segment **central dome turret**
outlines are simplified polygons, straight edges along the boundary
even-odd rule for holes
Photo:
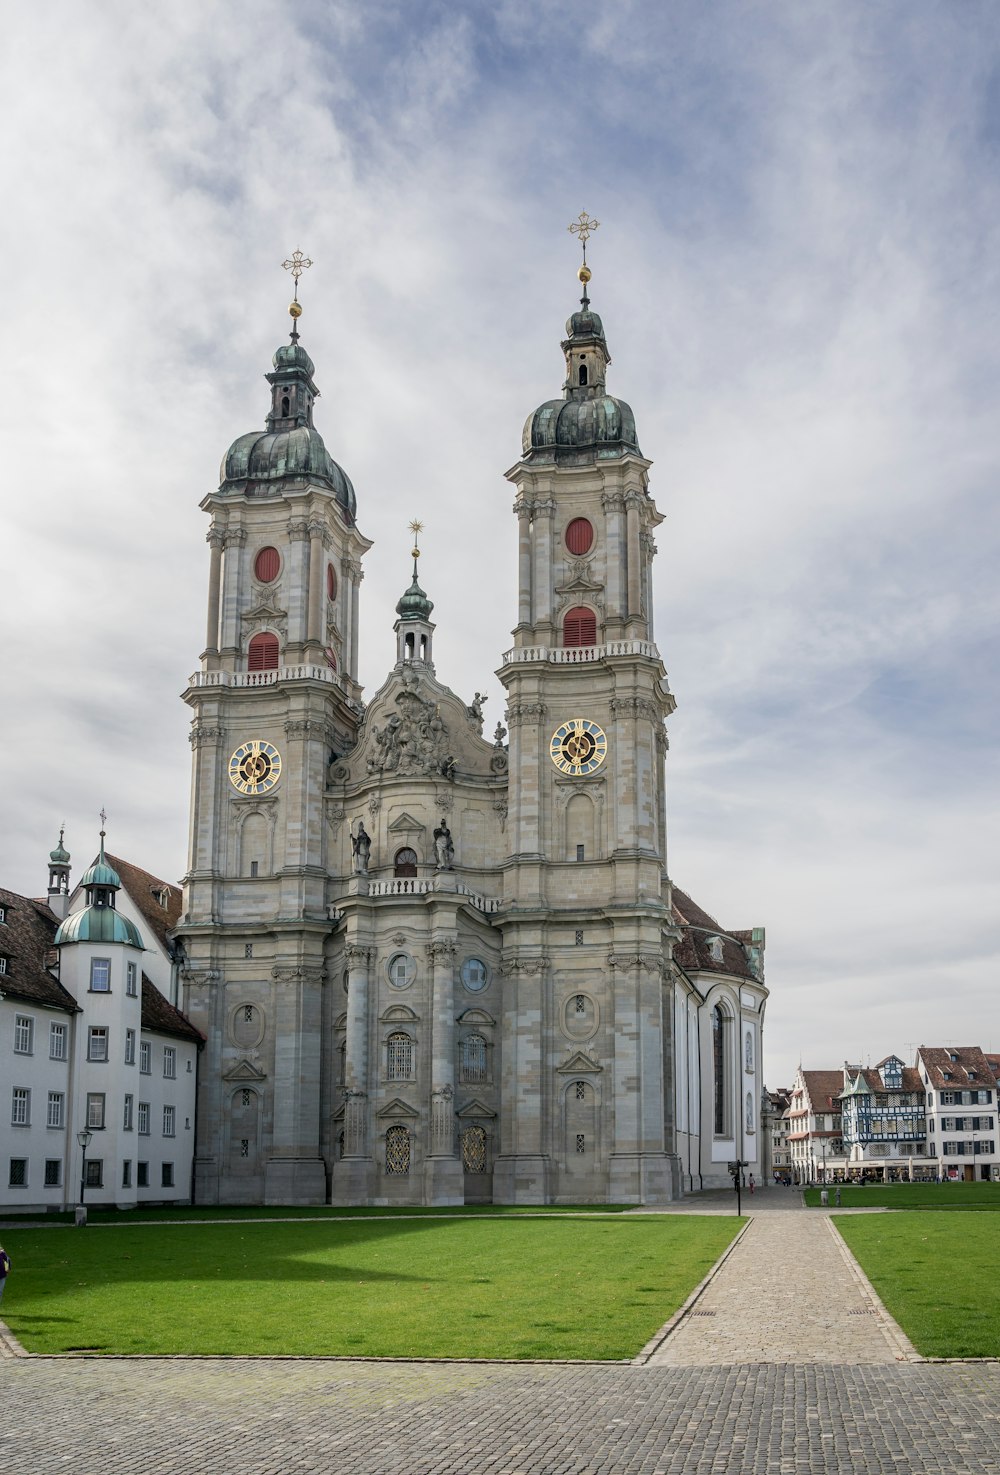
[[[580,307],[566,322],[566,337],[561,344],[567,365],[562,399],[547,400],[526,419],[522,439],[523,456],[534,461],[583,464],[630,454],[641,455],[631,406],[606,392],[606,371],[611,362],[601,317],[591,309],[586,289],[589,271],[584,279],[584,293]]]
[[[313,406],[320,393],[313,379],[314,363],[294,332],[290,344],[279,346],[273,357],[273,371],[265,375],[272,388],[272,404],[263,432],[253,431],[238,437],[229,448],[220,467],[220,492],[250,495],[277,493],[284,480],[306,480],[329,490],[352,522],[356,514],[356,497],[350,478],[330,455],[313,421]]]

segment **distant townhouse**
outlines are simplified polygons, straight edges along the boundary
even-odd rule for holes
[[[997,1068],[1000,1058],[986,1055],[979,1046],[933,1047],[921,1046],[917,1053],[917,1069],[926,1097],[928,1151],[933,1159],[936,1175],[943,1181],[1000,1181],[1000,1158],[997,1153]]]
[[[898,1055],[889,1055],[874,1068],[844,1067],[845,1082],[840,1097],[845,1162],[829,1165],[834,1178],[874,1178],[884,1182],[921,1180],[934,1177],[933,1167],[928,1158],[925,1095],[919,1069],[906,1066]]]
[[[839,1070],[805,1071],[800,1066],[793,1083],[788,1114],[788,1147],[791,1172],[794,1183],[807,1183],[826,1180],[836,1162],[843,1169],[844,1150],[842,1137],[840,1096],[844,1085],[844,1073]]]
[[[761,1108],[762,1128],[766,1135],[766,1149],[762,1162],[762,1181],[784,1181],[793,1175],[788,1141],[789,1123],[788,1117],[792,1095],[791,1088],[764,1089]]]
[[[130,1207],[144,1203],[190,1202],[198,1052],[203,1038],[176,1007],[176,965],[167,936],[180,911],[180,890],[104,852],[103,831],[100,853],[72,894],[69,887],[70,857],[61,840],[50,856],[48,897],[44,902],[0,889],[0,1090],[10,1093],[0,1101],[0,1206],[6,1212],[70,1209],[83,1198],[87,1205]]]

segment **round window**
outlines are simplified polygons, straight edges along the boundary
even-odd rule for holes
[[[463,985],[471,992],[478,992],[485,988],[488,982],[488,971],[485,963],[479,959],[471,957],[464,960],[461,967],[461,977]]]
[[[280,557],[277,549],[272,546],[266,546],[257,553],[254,563],[254,570],[256,578],[263,583],[273,582],[278,576],[280,569]]]
[[[406,988],[414,981],[416,974],[416,965],[414,959],[406,953],[398,952],[391,956],[387,965],[387,975],[389,983],[396,988]]]
[[[580,517],[572,520],[566,528],[565,537],[566,545],[570,553],[578,556],[585,554],[591,549],[594,537],[593,528],[588,519]]]

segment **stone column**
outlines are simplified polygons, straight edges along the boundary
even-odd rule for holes
[[[620,638],[623,633],[626,599],[623,575],[625,568],[625,541],[623,535],[624,511],[624,499],[622,493],[616,491],[602,494],[602,504],[605,515],[605,538],[606,618],[606,632],[609,639]]]
[[[543,1031],[542,998],[548,965],[548,959],[508,957],[501,965],[504,981],[502,1030],[501,1149],[494,1166],[494,1202],[517,1204],[542,1204],[548,1201],[548,1157],[544,1149]]]
[[[365,1203],[372,1196],[374,1177],[369,1128],[369,973],[374,960],[374,950],[362,945],[350,944],[345,948],[348,977],[348,999],[345,1055],[344,1130],[344,1157],[334,1165],[332,1197],[334,1203]]]
[[[544,646],[559,642],[553,638],[552,587],[552,520],[556,505],[553,499],[535,502],[533,509],[534,527],[533,619],[537,638]]]
[[[305,519],[297,518],[288,524],[288,570],[287,587],[283,584],[288,615],[288,636],[283,661],[285,665],[296,663],[302,656],[307,636],[308,618],[308,578],[307,547],[309,540],[309,528]]]
[[[242,528],[230,528],[224,534],[224,555],[222,569],[222,600],[220,642],[220,650],[235,656],[239,654],[240,647],[239,610],[242,552],[246,542],[246,531]]]
[[[663,1032],[661,979],[663,959],[658,952],[612,953],[607,960],[613,983],[613,1072],[614,1132],[609,1167],[609,1202],[665,1203],[670,1200],[671,1169],[664,1142],[663,1073]]]
[[[358,678],[359,632],[359,595],[360,583],[363,578],[363,570],[359,561],[345,558],[343,566],[351,581],[350,606],[350,663],[349,674],[352,681],[357,682]]]
[[[194,1198],[199,1205],[227,1202],[225,1186],[222,1182],[224,1167],[224,1131],[226,1082],[222,1081],[219,1064],[222,1060],[225,1035],[223,974],[214,968],[184,966],[181,970],[181,1008],[206,1037],[207,1047],[198,1069],[197,1086],[196,1136],[194,1147]],[[206,1067],[209,1059],[215,1063],[214,1070]]]
[[[286,967],[276,966],[271,970],[274,981],[274,1063],[271,1148],[266,1157],[264,1199],[267,1204],[321,1204],[326,1202],[326,1170],[321,1153],[319,1116],[322,1034],[322,969],[299,966]]]
[[[628,493],[625,497],[627,537],[627,617],[630,622],[641,618],[641,602],[642,574],[640,544],[640,494],[634,491]]]
[[[324,593],[323,578],[323,526],[321,522],[311,521],[308,527],[310,543],[307,642],[309,646],[322,646],[322,601]]]
[[[212,527],[206,537],[210,547],[210,573],[209,582],[205,655],[210,658],[218,656],[220,632],[219,627],[221,600],[222,556],[224,537],[220,528]],[[217,661],[209,659],[209,668],[214,669],[217,665]]]
[[[518,626],[530,625],[532,617],[531,540],[531,512],[530,503],[519,499],[514,505],[514,511],[518,518]]]
[[[426,946],[432,973],[431,1080],[429,1148],[425,1169],[425,1203],[430,1204],[459,1204],[465,1201],[462,1168],[457,1156],[454,1105],[454,978],[456,946],[452,939],[438,939]]]

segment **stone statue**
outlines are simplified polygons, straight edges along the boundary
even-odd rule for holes
[[[487,694],[476,691],[473,701],[467,708],[467,713],[470,718],[481,726],[483,721],[483,705],[487,699]]]
[[[357,833],[352,836],[352,847],[354,860],[353,867],[353,873],[357,875],[367,875],[371,845],[371,837],[367,834],[363,821],[359,821]]]
[[[449,754],[442,759],[440,766],[440,772],[446,779],[453,780],[456,769],[456,760]]]
[[[434,830],[434,846],[437,870],[451,870],[455,852],[450,830],[447,825],[446,819],[442,816],[441,825]]]
[[[498,748],[502,747],[507,736],[507,729],[502,723],[498,722],[494,735],[494,745]]]

